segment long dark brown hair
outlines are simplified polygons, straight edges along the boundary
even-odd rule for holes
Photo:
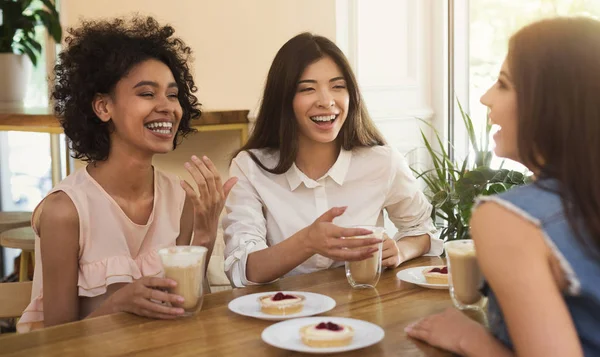
[[[247,143],[235,153],[234,158],[240,151],[247,151],[258,165],[266,171],[276,174],[282,174],[289,170],[296,158],[298,150],[298,127],[293,108],[293,101],[301,75],[308,66],[322,58],[329,57],[335,62],[342,72],[346,82],[349,94],[349,107],[346,120],[337,138],[338,142],[344,150],[350,150],[355,147],[385,145],[385,140],[375,126],[367,112],[354,75],[346,57],[343,53],[333,42],[326,38],[308,33],[301,33],[285,43],[277,53],[269,70],[255,127]],[[249,149],[269,148],[279,151],[279,163],[273,168],[267,168],[260,161]]]
[[[600,21],[581,17],[541,20],[520,30],[510,40],[507,60],[516,90],[518,111],[518,151],[521,159],[532,171],[540,173],[540,179],[547,178],[556,179],[560,185],[558,189],[568,221],[580,241],[597,253],[600,252]]]

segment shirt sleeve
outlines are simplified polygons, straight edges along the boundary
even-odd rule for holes
[[[258,284],[248,280],[246,276],[246,265],[248,255],[253,252],[268,248],[266,237],[266,220],[263,213],[263,203],[258,193],[250,180],[252,176],[250,170],[257,169],[254,163],[247,153],[243,153],[233,160],[230,169],[230,177],[237,177],[238,181],[231,190],[225,205],[226,213],[223,219],[223,227],[225,247],[224,258],[224,270],[234,287],[241,287]]]
[[[384,207],[388,214],[389,218],[394,224],[398,230],[393,239],[398,241],[404,237],[421,235],[426,234],[430,236],[431,243],[429,252],[424,256],[440,256],[443,252],[443,241],[437,238],[437,231],[431,218],[432,206],[427,199],[419,187],[418,182],[412,173],[404,157],[396,149],[391,149],[391,161],[390,166],[392,170]]]

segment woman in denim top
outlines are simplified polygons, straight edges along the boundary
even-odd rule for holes
[[[524,163],[538,177],[534,183],[511,190],[498,196],[481,198],[472,216],[471,231],[476,246],[478,262],[487,280],[489,331],[453,308],[429,317],[405,328],[410,336],[462,355],[471,356],[600,356],[600,21],[586,18],[554,18],[532,24],[520,30],[510,40],[508,54],[497,81],[480,100],[489,108],[489,120],[502,128],[495,136],[495,154]]]

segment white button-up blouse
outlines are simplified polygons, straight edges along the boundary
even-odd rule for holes
[[[344,206],[348,207],[343,215],[335,219],[334,223],[340,226],[371,225],[384,226],[384,209],[398,231],[391,235],[397,241],[403,237],[427,234],[431,236],[431,247],[427,255],[440,255],[443,250],[443,242],[434,237],[435,228],[430,217],[432,207],[420,189],[416,180],[402,155],[390,146],[360,147],[349,151],[342,149],[336,162],[324,176],[315,181],[303,174],[295,164],[284,174],[277,175],[264,171],[255,163],[247,152],[241,152],[232,162],[229,176],[236,176],[239,180],[230,193],[226,203],[226,215],[223,220],[225,247],[225,271],[235,287],[255,284],[246,278],[246,261],[250,253],[273,246],[313,223],[322,214],[333,207]],[[337,262],[323,256],[316,254],[286,274],[291,276],[343,265],[343,262]],[[275,167],[278,161],[279,152],[267,149],[251,150],[266,167]]]

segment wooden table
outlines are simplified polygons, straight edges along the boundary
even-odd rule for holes
[[[16,228],[9,230],[0,233],[0,244],[4,247],[16,249],[20,249],[26,251],[35,251],[35,234],[33,230],[30,226],[24,227]]]
[[[51,141],[52,175],[53,186],[62,180],[61,173],[61,156],[66,158],[66,168],[67,176],[72,170],[73,164],[68,152],[61,153],[59,136],[63,131],[58,120],[53,114],[51,108],[29,108],[25,109],[16,109],[10,110],[4,109],[0,109],[0,131],[19,131],[49,133]],[[191,126],[195,129],[201,132],[220,131],[239,131],[240,143],[242,145],[246,142],[248,135],[248,110],[231,110],[229,111],[207,111],[203,112],[200,118],[191,122]]]
[[[408,338],[403,330],[406,325],[417,319],[443,310],[452,305],[447,290],[431,290],[418,287],[398,280],[394,275],[398,270],[419,265],[442,265],[441,258],[422,257],[408,263],[395,270],[384,272],[375,290],[353,290],[347,283],[343,268],[334,269],[283,279],[270,285],[231,290],[207,295],[201,312],[193,317],[170,321],[153,320],[123,313],[95,318],[23,334],[0,337],[0,355],[7,356],[147,356],[171,357],[180,356],[276,356],[305,355],[272,347],[261,340],[261,333],[271,322],[238,315],[228,310],[227,305],[234,298],[251,293],[281,290],[293,290],[314,292],[328,295],[336,300],[338,306],[324,315],[356,318],[377,324],[385,330],[385,338],[378,344],[359,350],[338,354],[345,356],[450,356],[451,354]]]
[[[0,211],[0,234],[4,231],[16,228],[28,226],[32,223],[30,223],[33,212],[24,211]]]

